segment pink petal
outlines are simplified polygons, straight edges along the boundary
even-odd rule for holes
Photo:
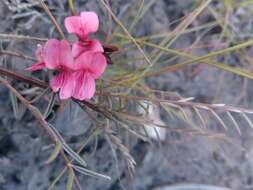
[[[96,32],[98,30],[99,24],[99,20],[97,14],[93,12],[81,12],[81,21],[83,29],[83,35],[87,36],[90,33]]]
[[[80,41],[73,44],[72,49],[72,53],[74,57],[75,58],[79,56],[86,51],[100,52],[104,52],[104,50],[100,42],[99,41],[94,39],[95,40],[91,40],[86,42],[82,42]]]
[[[59,63],[61,66],[65,66],[70,68],[73,67],[74,58],[73,58],[70,45],[68,41],[64,40],[61,40],[60,43],[60,52]]]
[[[104,72],[106,68],[107,64],[105,56],[101,53],[96,53],[93,58],[93,61],[91,66],[92,66],[90,70],[92,71],[92,77],[94,77],[96,79],[100,77]]]
[[[92,33],[97,31],[99,26],[99,20],[97,14],[93,12],[82,12],[80,16],[71,16],[66,18],[65,21],[65,26],[68,32],[76,34],[77,36],[83,40],[85,40],[90,32],[91,33]]]
[[[75,80],[73,80],[73,76],[71,72],[63,71],[62,72],[55,76],[54,76],[50,82],[50,85],[52,89],[54,92],[58,92],[60,89],[60,99],[67,99],[71,97],[72,96],[75,85]]]
[[[104,51],[103,47],[99,41],[95,39],[91,40],[90,40],[87,50],[88,51],[100,52],[103,53]]]
[[[34,71],[43,70],[41,69],[45,68],[45,63],[41,62],[38,62],[33,65],[25,69],[25,70],[30,71]]]
[[[77,42],[73,44],[72,47],[72,54],[74,57],[74,58],[78,57],[81,53],[85,51],[85,47],[83,46],[81,42]]]
[[[105,70],[107,65],[105,56],[101,53],[98,53],[89,51],[82,54],[76,59],[74,64],[76,70],[83,70],[89,72],[94,79],[96,79],[100,77],[103,73]]]
[[[73,58],[72,56],[70,44],[66,40],[62,40],[60,41],[55,39],[51,39],[49,40],[48,40],[44,47],[43,56],[45,64],[48,69],[56,69],[62,66],[69,67],[70,69],[73,63]]]
[[[57,69],[55,68],[59,67],[60,48],[60,41],[55,39],[51,39],[47,41],[44,47],[44,53],[43,57],[47,68],[50,69]]]
[[[68,16],[70,17],[66,17],[65,20],[65,26],[68,32],[71,33],[77,34],[78,36],[82,36],[83,34],[83,29],[81,21],[81,17],[79,16]]]
[[[81,100],[90,99],[94,96],[95,92],[95,81],[92,76],[88,73],[84,72],[78,72],[77,75],[75,75],[76,84],[75,89],[73,95],[74,98]]]
[[[61,73],[59,73],[59,74],[53,77],[50,82],[50,86],[51,88],[54,92],[58,92],[61,87],[62,87],[62,82],[63,84],[62,79],[63,77]]]
[[[67,99],[71,97],[72,96],[75,84],[73,83],[76,81],[72,80],[70,79],[72,78],[68,78],[65,80],[64,81],[62,88],[60,90],[60,99]]]

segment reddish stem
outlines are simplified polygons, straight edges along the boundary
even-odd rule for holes
[[[47,88],[48,86],[48,84],[40,80],[25,76],[14,71],[13,71],[0,67],[0,75],[10,77],[14,79],[22,81],[39,87],[42,88]]]

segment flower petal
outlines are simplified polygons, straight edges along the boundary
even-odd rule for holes
[[[73,59],[69,42],[65,40],[61,40],[61,41],[55,39],[52,39],[48,40],[44,47],[43,54],[43,58],[47,68],[50,69],[56,69],[62,66],[68,67],[71,68],[73,63]]]
[[[99,52],[103,53],[104,51],[103,47],[99,41],[95,39],[91,40],[90,40],[87,51],[90,51]]]
[[[68,41],[64,40],[61,40],[60,43],[60,48],[59,63],[61,66],[65,66],[69,68],[72,68],[73,66],[74,59],[72,55],[71,48],[71,47]]]
[[[106,68],[107,64],[106,59],[104,55],[100,53],[96,53],[93,57],[93,61],[90,70],[93,73],[91,73],[93,78],[97,79],[98,78],[103,74]]]
[[[83,46],[81,42],[77,42],[73,44],[72,47],[72,54],[74,57],[74,58],[78,57],[81,53],[85,51],[85,47]]]
[[[51,89],[55,92],[58,92],[59,90],[62,86],[63,81],[62,83],[63,78],[62,73],[59,73],[59,74],[55,76],[51,79],[50,84]]]
[[[30,71],[34,71],[43,70],[41,69],[45,68],[45,63],[41,62],[38,62],[29,67],[24,70]]]
[[[89,51],[82,54],[76,59],[74,64],[76,70],[83,70],[89,72],[93,78],[97,79],[98,78],[102,75],[105,70],[107,65],[105,56],[101,53],[93,52]]]
[[[44,47],[44,53],[43,57],[47,68],[50,69],[56,69],[59,65],[60,49],[60,41],[55,39],[51,39],[47,41]]]
[[[89,73],[85,72],[78,72],[76,76],[75,74],[76,85],[75,88],[73,95],[74,98],[81,100],[90,99],[94,96],[95,92],[95,81],[91,75]]]
[[[104,50],[101,44],[98,40],[94,39],[92,40],[90,40],[86,42],[82,42],[80,41],[73,44],[72,49],[72,53],[74,57],[75,58],[79,56],[83,53],[87,51],[99,52],[103,53],[104,51]]]
[[[63,85],[61,89],[60,90],[60,99],[67,99],[71,97],[72,96],[75,84],[74,85],[75,81],[70,79],[71,78],[66,78],[63,83]]]
[[[77,36],[82,36],[83,34],[82,29],[83,31],[82,27],[81,18],[80,16],[68,16],[70,17],[66,17],[64,23],[66,28],[69,33],[73,33],[79,35]]]
[[[91,12],[85,11],[87,12],[81,12],[81,20],[83,32],[83,35],[86,36],[90,33],[93,33],[97,31],[99,26],[99,20],[97,14],[95,12]]]
[[[72,96],[75,85],[75,80],[73,80],[73,76],[71,72],[63,71],[62,72],[55,76],[54,76],[50,82],[50,85],[53,91],[56,92],[58,92],[60,90],[59,96],[60,94],[60,99],[67,99],[71,97]]]

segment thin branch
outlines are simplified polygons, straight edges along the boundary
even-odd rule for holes
[[[123,30],[130,39],[134,44],[143,56],[145,60],[148,64],[148,67],[145,68],[143,72],[139,75],[137,79],[128,90],[127,94],[128,93],[130,93],[131,89],[135,86],[136,86],[139,81],[140,81],[141,77],[145,76],[145,75],[150,69],[153,65],[152,61],[150,60],[141,47],[137,42],[135,39],[126,28],[120,21],[112,11],[110,7],[106,4],[105,0],[101,0],[101,2],[107,10],[111,15],[112,17],[115,21]]]
[[[0,33],[0,38],[7,39],[23,40],[32,40],[40,42],[44,42],[48,40],[47,38],[42,38],[30,36],[20,35],[14,34],[10,34]]]
[[[172,100],[162,99],[154,98],[150,98],[138,96],[128,95],[122,95],[110,93],[104,93],[106,92],[100,93],[102,92],[97,92],[96,95],[103,96],[107,96],[116,97],[129,100],[137,101],[141,101],[145,100],[156,104],[165,103],[171,106],[174,104],[174,105],[192,108],[193,107],[195,107],[199,109],[206,110],[213,109],[217,109],[221,111],[228,111],[236,113],[241,113],[243,112],[249,114],[253,114],[253,110],[249,109],[242,108],[238,107],[231,106],[223,104],[211,104],[195,102],[188,101]]]
[[[84,147],[92,140],[94,136],[98,135],[101,131],[101,126],[96,127],[92,132],[91,130],[91,132],[87,139],[85,139],[85,140],[81,145],[76,152],[78,153],[76,154],[80,154]],[[66,165],[53,181],[50,185],[48,189],[51,190],[52,190],[55,185],[65,173],[67,171],[67,167]],[[73,157],[70,161],[70,164],[72,164],[73,160],[74,162]]]
[[[48,86],[48,84],[40,80],[25,76],[21,74],[17,73],[14,71],[13,71],[0,67],[0,75],[10,77],[14,79],[22,81],[36,86],[42,88],[47,88]]]
[[[3,54],[17,57],[22,58],[26,60],[33,61],[34,62],[38,60],[34,58],[23,54],[19,52],[17,52],[6,50],[0,50],[0,56]]]
[[[43,116],[37,108],[32,105],[14,88],[10,85],[8,81],[0,77],[0,83],[1,83],[12,92],[29,111],[31,111],[32,114],[39,123],[41,127],[45,130],[51,139],[55,142],[56,142],[55,136],[49,128],[47,123],[43,118]]]
[[[49,17],[56,28],[57,32],[58,32],[62,39],[65,39],[65,36],[61,28],[53,15],[47,6],[43,1],[44,0],[37,0],[40,4]]]
[[[36,120],[40,125],[43,130],[46,131],[46,132],[50,138],[54,143],[57,143],[57,140],[54,133],[53,132],[50,128],[47,122],[44,118],[40,111],[34,106],[30,104],[28,100],[27,100],[14,88],[10,85],[8,81],[0,77],[0,83],[1,83],[13,93],[20,101],[32,114]],[[70,166],[70,161],[67,157],[62,149],[61,148],[60,153],[65,163],[68,168],[72,169],[71,164]],[[79,185],[78,185],[79,183],[77,179],[75,179],[75,184],[78,189]]]

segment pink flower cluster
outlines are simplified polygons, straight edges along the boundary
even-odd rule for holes
[[[89,99],[93,97],[95,93],[95,79],[98,79],[102,75],[105,70],[107,65],[105,56],[103,54],[104,50],[101,44],[98,40],[89,38],[89,34],[97,31],[99,24],[98,16],[93,12],[83,12],[78,16],[70,16],[65,19],[65,26],[68,32],[74,34],[78,37],[78,41],[71,46],[67,40],[63,40],[49,39],[44,46],[39,46],[36,52],[38,62],[26,70],[33,71],[40,70],[45,68],[58,71],[58,74],[51,79],[50,84],[51,87],[54,92],[59,92],[60,99],[67,99],[71,97],[81,100]]]

